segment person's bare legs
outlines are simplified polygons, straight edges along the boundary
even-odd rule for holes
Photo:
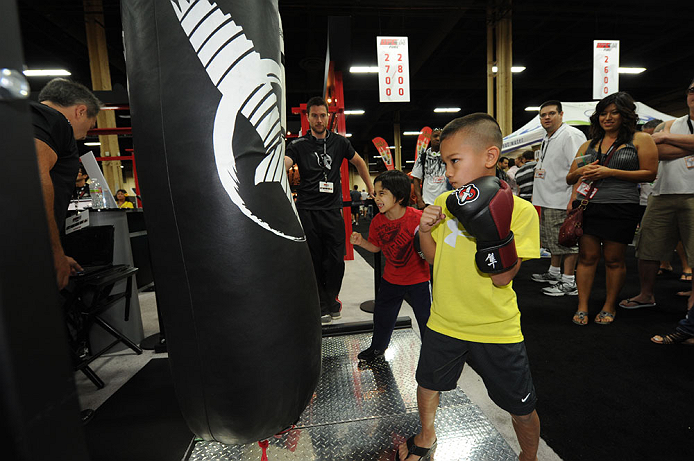
[[[639,294],[630,298],[623,300],[621,304],[628,303],[629,301],[642,304],[651,303],[655,303],[654,291],[654,287],[658,269],[660,265],[660,261],[638,259],[638,267],[640,286],[640,290]]]
[[[614,314],[616,313],[617,301],[617,297],[624,284],[626,276],[625,254],[627,245],[621,243],[610,241],[603,241],[603,255],[605,260],[606,276],[606,298],[602,310]]]
[[[578,259],[579,259],[579,253],[569,254],[564,255],[563,267],[564,271],[564,275],[568,276],[572,276],[574,275]]]
[[[689,266],[686,255],[683,245],[682,241],[679,241],[675,250],[679,257],[681,262],[682,270],[682,275],[681,280],[687,281],[689,280],[684,279],[685,274],[692,274],[692,267]],[[694,278],[691,279],[694,281]]]
[[[578,311],[588,313],[588,304],[596,270],[601,254],[601,247],[599,239],[590,235],[584,235],[580,238],[579,245],[579,251],[578,266],[576,272],[576,280],[578,291]]]
[[[434,425],[436,413],[440,398],[440,392],[431,390],[418,386],[417,391],[417,402],[422,431],[415,436],[414,442],[418,447],[427,448],[431,447],[436,440],[435,425]],[[421,458],[413,455],[407,458],[408,453],[407,444],[403,443],[398,448],[398,459],[402,461],[415,461]]]
[[[514,429],[521,449],[519,456],[519,461],[533,461],[537,460],[537,453],[539,445],[540,433],[540,421],[536,411],[531,412],[533,413],[523,416],[511,415]]]
[[[561,267],[562,259],[563,255],[559,255],[551,254],[550,259],[550,266],[557,267]],[[549,268],[546,270],[549,271]]]

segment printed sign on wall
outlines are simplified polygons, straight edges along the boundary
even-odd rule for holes
[[[408,37],[377,37],[377,52],[379,72],[379,98],[380,102],[410,102],[409,68],[408,47]]]
[[[619,91],[618,79],[619,61],[619,41],[594,40],[594,56],[593,99],[599,100],[608,95]]]

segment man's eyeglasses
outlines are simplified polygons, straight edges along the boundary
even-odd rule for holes
[[[694,94],[694,87],[691,87],[686,90],[685,89],[685,93],[686,95],[690,95]]]

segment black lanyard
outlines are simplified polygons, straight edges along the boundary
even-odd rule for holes
[[[541,145],[540,151],[541,151],[540,161],[540,165],[543,166],[543,164],[547,149],[552,136],[556,136],[556,133],[562,128],[561,124],[560,127],[552,133],[553,134],[547,137],[547,138],[542,140]]]
[[[693,128],[691,120],[688,116],[687,119],[688,128],[690,132],[690,134],[694,134],[694,126]]]

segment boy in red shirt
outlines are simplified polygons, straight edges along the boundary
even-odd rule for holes
[[[411,188],[409,176],[398,170],[390,170],[381,174],[374,179],[375,199],[379,212],[373,219],[370,225],[368,241],[363,239],[361,233],[353,232],[350,238],[350,242],[372,252],[382,251],[386,259],[386,266],[375,302],[374,319],[374,331],[371,346],[358,355],[358,360],[371,361],[382,356],[389,343],[404,296],[409,293],[412,306],[421,333],[423,333],[430,314],[431,298],[429,286],[430,274],[428,263],[419,256],[413,245],[414,234],[420,222],[422,212],[408,206]]]

